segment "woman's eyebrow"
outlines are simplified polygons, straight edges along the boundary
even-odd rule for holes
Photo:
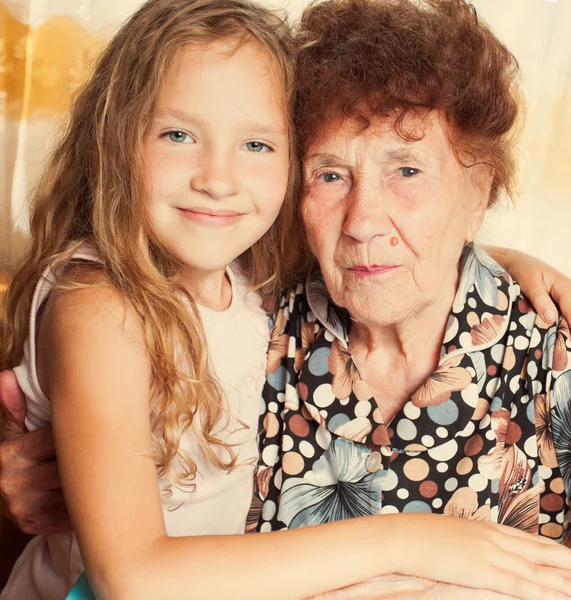
[[[405,162],[408,161],[418,162],[422,160],[422,155],[409,148],[402,148],[398,149],[390,150],[384,153],[381,158],[384,161]]]
[[[305,167],[312,168],[319,168],[332,165],[339,166],[348,166],[347,161],[335,155],[326,153],[316,153],[307,157],[303,162]]]

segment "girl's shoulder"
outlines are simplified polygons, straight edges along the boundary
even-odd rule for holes
[[[130,347],[138,354],[138,348],[144,348],[143,334],[141,321],[133,306],[121,291],[111,284],[100,264],[88,261],[72,259],[59,271],[54,285],[37,315],[36,333],[37,363],[38,376],[41,386],[47,393],[48,381],[46,370],[50,353],[61,353],[72,348],[78,357],[99,348],[102,355],[110,356],[119,345],[125,353]]]
[[[41,328],[47,323],[60,326],[77,326],[86,320],[94,319],[104,322],[112,322],[126,324],[135,313],[134,308],[124,294],[112,285],[103,272],[90,265],[75,265],[66,269],[65,276],[62,280],[62,285],[53,289],[42,311]]]
[[[104,262],[97,250],[90,243],[82,243],[63,264],[53,265],[45,272],[38,288],[45,282],[46,286],[44,303],[41,309],[41,317],[42,325],[49,323],[53,325],[66,326],[73,324],[78,325],[79,321],[92,318],[124,321],[133,311],[131,304],[123,293],[113,285],[104,269]]]
[[[72,251],[64,261],[52,264],[44,273],[38,287],[46,286],[39,295],[38,301],[42,304],[42,321],[75,319],[86,317],[92,313],[111,318],[119,316],[123,318],[133,309],[125,294],[112,284],[104,268],[104,261],[96,248],[90,242],[83,242]]]
[[[140,364],[147,362],[142,324],[133,307],[117,289],[106,283],[99,273],[84,268],[73,274],[74,282],[79,285],[72,289],[59,290],[49,296],[38,324],[36,341],[37,355],[36,367],[39,383],[46,396],[50,398],[50,372],[54,372],[53,364],[64,361],[79,373],[89,368],[100,369],[108,360],[122,362],[127,369],[127,364]]]
[[[125,294],[112,284],[100,263],[81,259],[74,257],[57,273],[57,280],[42,309],[38,332],[39,337],[43,335],[65,337],[74,331],[89,330],[95,327],[104,328],[110,333],[140,337],[141,327],[140,320],[133,306]]]

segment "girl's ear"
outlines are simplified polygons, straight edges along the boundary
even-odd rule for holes
[[[466,237],[466,242],[473,242],[483,222],[489,203],[492,185],[495,173],[495,169],[490,165],[479,163],[470,168],[471,176],[471,182],[473,187],[472,214],[469,224]]]

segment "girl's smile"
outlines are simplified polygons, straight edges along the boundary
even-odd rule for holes
[[[145,144],[146,181],[151,225],[162,242],[182,263],[184,283],[196,288],[198,283],[202,288],[205,279],[223,281],[226,267],[264,235],[278,215],[286,193],[288,176],[289,146],[284,86],[276,77],[271,58],[259,43],[251,41],[237,47],[236,39],[206,44],[192,44],[184,47],[167,73]]]
[[[216,210],[211,208],[196,207],[192,208],[179,208],[180,213],[183,218],[194,223],[207,227],[218,228],[230,226],[235,224],[243,218],[248,213],[229,210]]]

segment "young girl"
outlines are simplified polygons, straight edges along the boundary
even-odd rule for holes
[[[571,567],[566,551],[546,540],[490,524],[480,538],[498,542],[474,564],[473,547],[465,548],[465,536],[479,526],[459,518],[442,529],[439,517],[418,515],[380,516],[260,536],[241,536],[252,491],[252,471],[257,460],[256,425],[269,335],[257,288],[266,295],[285,283],[297,261],[299,227],[288,199],[295,183],[290,119],[292,100],[293,55],[288,29],[273,13],[240,0],[150,0],[131,18],[110,44],[74,108],[69,128],[51,162],[36,194],[32,223],[33,245],[9,292],[5,321],[12,324],[3,341],[1,367],[14,367],[27,396],[29,429],[52,423],[62,481],[75,533],[36,537],[26,548],[0,598],[62,600],[85,566],[97,598],[267,598],[268,582],[287,578],[287,584],[271,597],[302,598],[392,571],[456,581],[455,565],[465,562],[476,572],[519,555],[537,564],[537,575]],[[391,556],[378,557],[388,535],[393,540]],[[441,551],[431,559],[430,546],[441,543]],[[280,232],[287,231],[288,245],[280,244]]]

